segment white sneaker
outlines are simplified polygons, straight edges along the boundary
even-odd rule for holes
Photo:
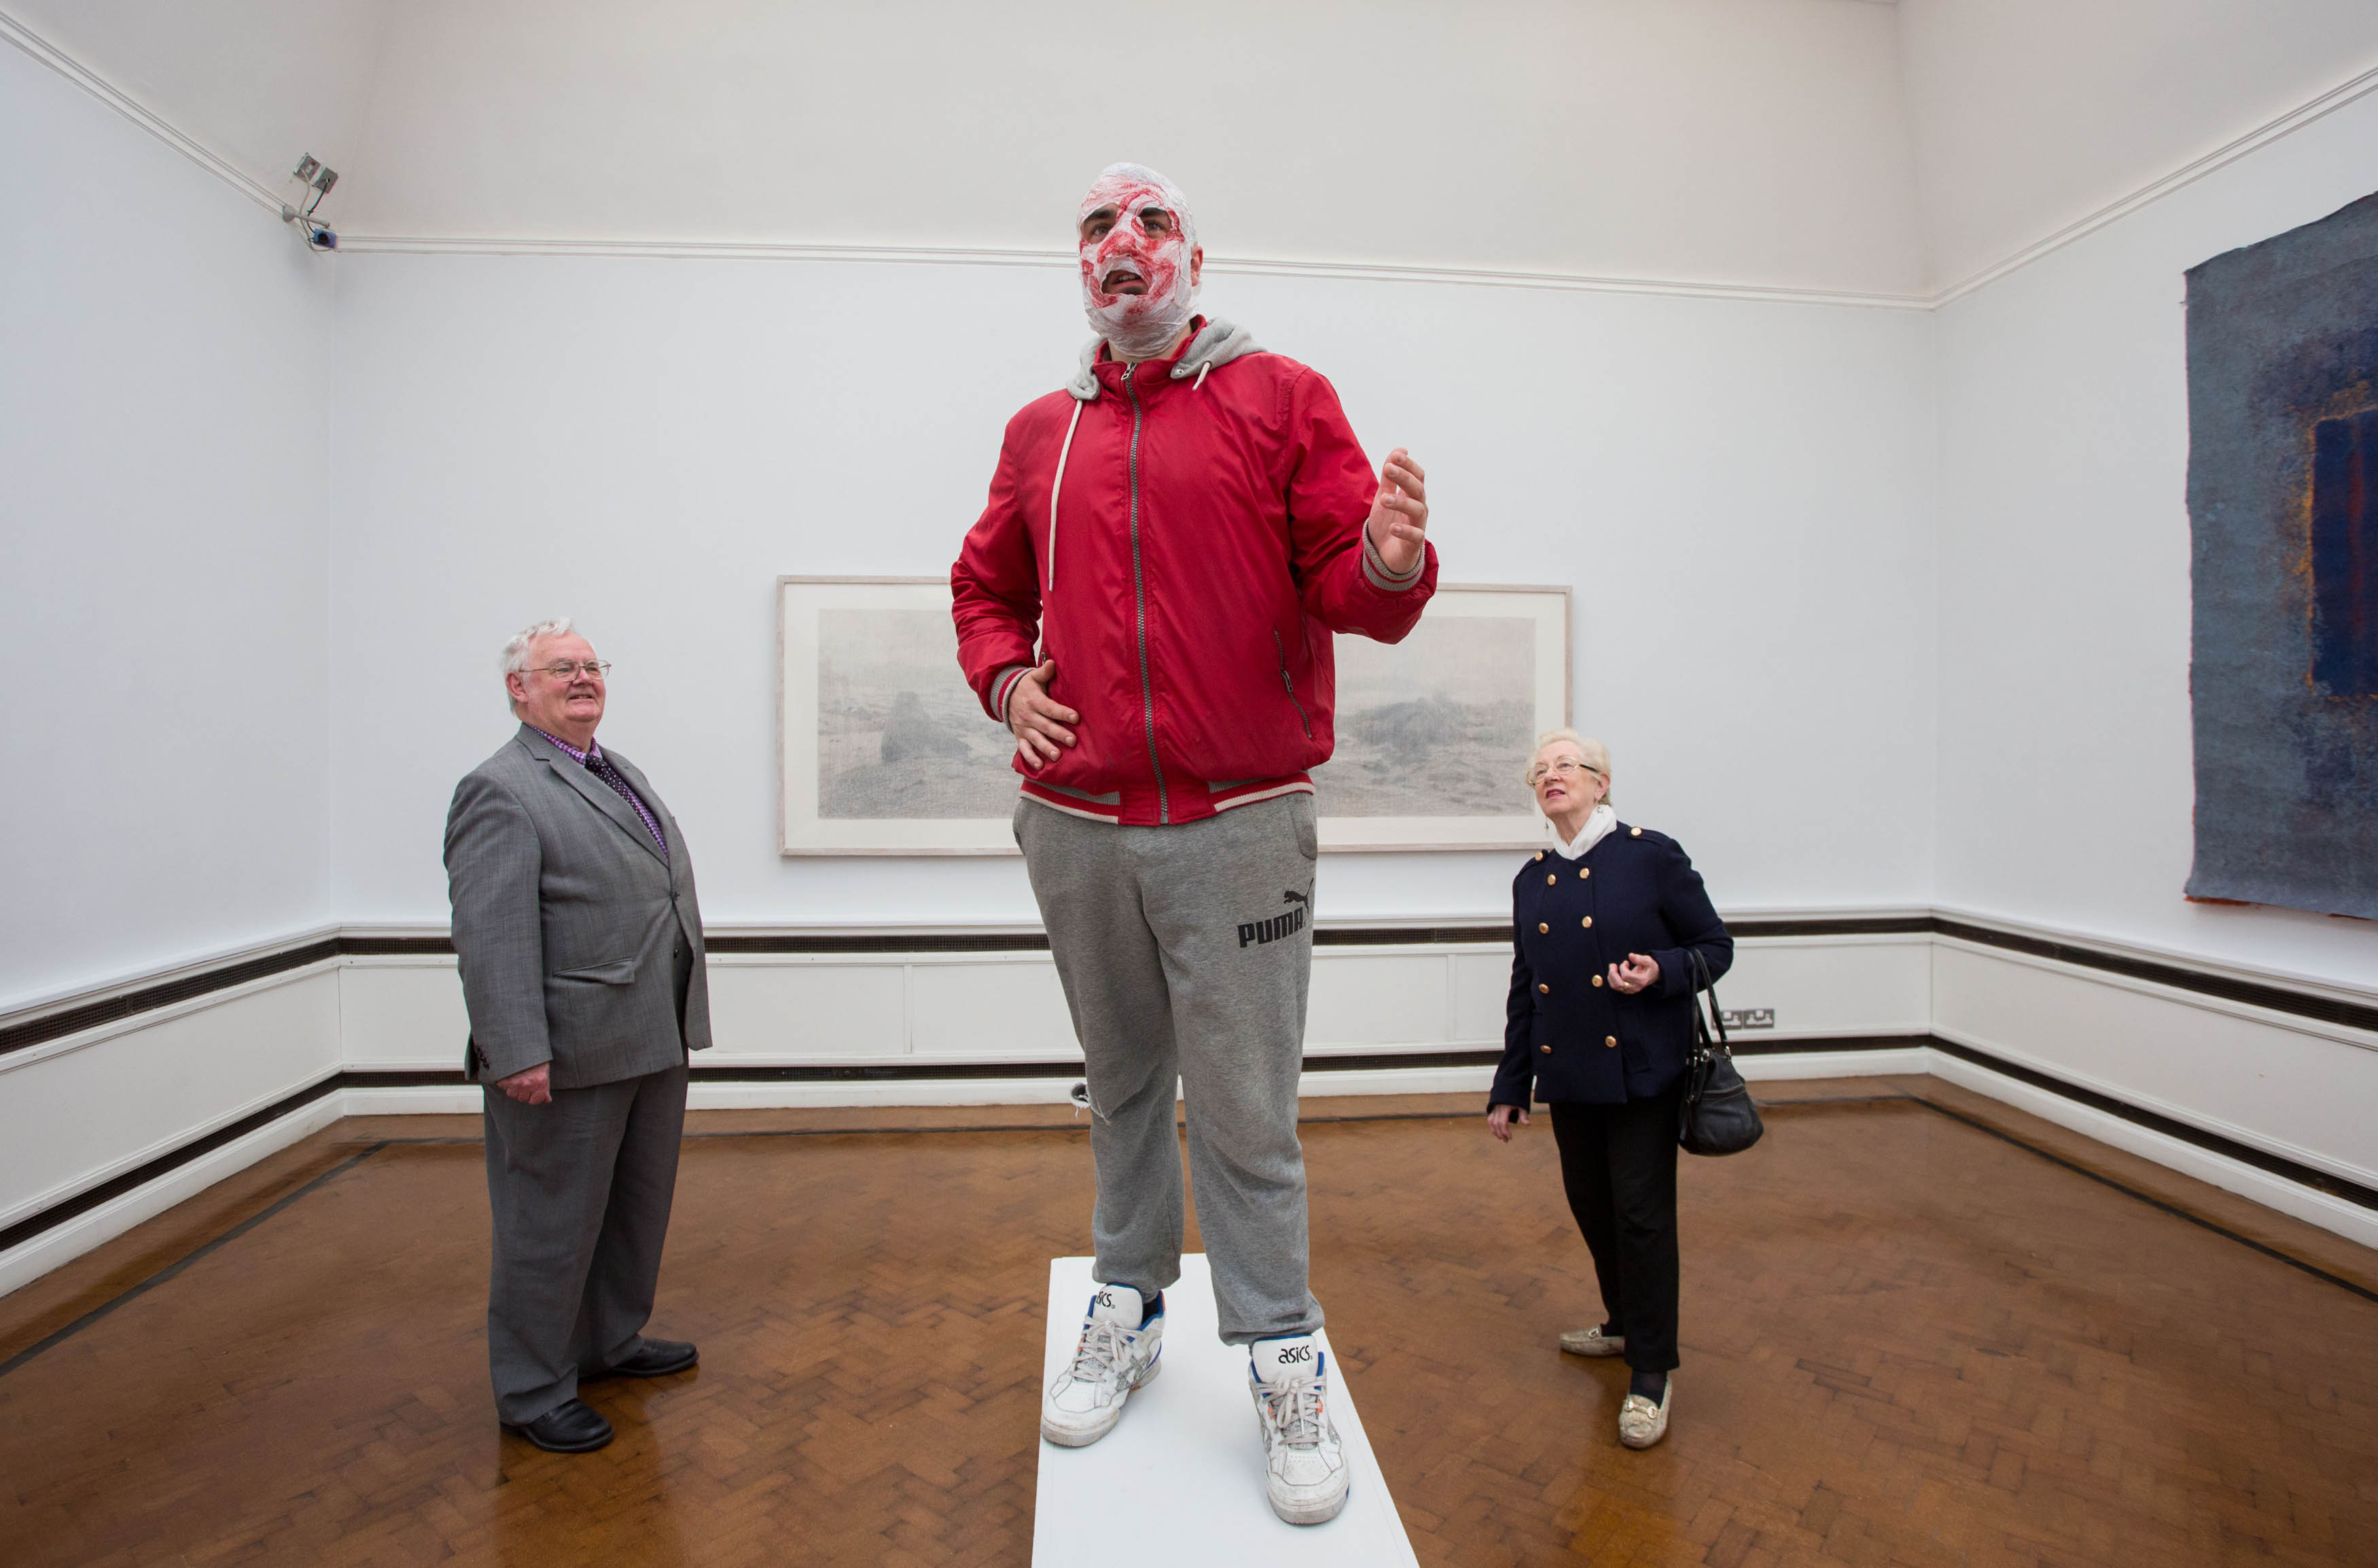
[[[1327,1371],[1325,1353],[1310,1335],[1259,1340],[1250,1347],[1252,1391],[1266,1450],[1268,1502],[1279,1518],[1292,1525],[1319,1524],[1334,1517],[1341,1511],[1348,1494],[1349,1475],[1340,1439],[1327,1408]]]
[[[1140,1293],[1130,1287],[1096,1285],[1074,1359],[1045,1391],[1040,1428],[1043,1437],[1058,1445],[1078,1447],[1093,1443],[1114,1428],[1130,1393],[1154,1380],[1159,1371],[1164,1318],[1161,1305],[1143,1323],[1145,1310]]]
[[[1643,1396],[1630,1393],[1623,1401],[1618,1417],[1618,1430],[1621,1442],[1630,1449],[1647,1449],[1660,1442],[1667,1429],[1674,1385],[1674,1375],[1671,1371],[1663,1386],[1661,1399],[1656,1403]]]

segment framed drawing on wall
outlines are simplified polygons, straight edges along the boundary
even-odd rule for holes
[[[1570,592],[1566,587],[1440,586],[1415,628],[1401,642],[1387,646],[1356,635],[1336,637],[1335,751],[1314,773],[1324,851],[1539,848],[1546,842],[1543,819],[1519,775],[1536,735],[1570,723]]]
[[[1015,855],[1010,822],[1017,794],[1011,735],[983,713],[958,670],[947,580],[939,578],[779,578],[778,696],[781,853],[788,856]],[[1322,848],[1330,851],[1534,848],[1543,840],[1540,818],[1516,775],[1535,734],[1568,722],[1570,654],[1567,588],[1441,587],[1413,633],[1394,647],[1347,635],[1337,638],[1336,755],[1315,772]]]

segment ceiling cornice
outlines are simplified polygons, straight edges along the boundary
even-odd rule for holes
[[[1929,298],[1931,305],[1944,305],[1969,294],[2145,207],[2378,90],[2378,66],[2373,66],[2193,161],[1951,285]]]
[[[178,127],[138,98],[38,33],[6,10],[0,8],[0,38],[93,96],[97,100],[256,203],[278,215],[283,200],[273,186],[252,175],[225,156]]]
[[[2245,134],[1934,293],[1909,294],[1689,280],[1651,279],[1454,267],[1216,257],[1208,262],[1219,273],[1549,290],[1901,310],[1930,310],[1966,296],[2378,90],[2378,66],[2373,66]],[[382,235],[342,233],[341,250],[356,253],[666,258],[1071,268],[1073,251],[763,243],[730,241]],[[0,37],[276,216],[283,199],[274,186],[252,174],[0,7]]]

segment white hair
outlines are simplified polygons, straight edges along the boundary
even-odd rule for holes
[[[515,674],[523,674],[528,670],[534,644],[539,640],[571,633],[575,628],[570,617],[564,616],[535,623],[512,635],[504,644],[499,659],[501,673],[507,676]],[[507,680],[507,707],[517,715],[518,710],[510,697]]]
[[[1531,776],[1536,760],[1546,748],[1554,744],[1566,742],[1575,748],[1586,767],[1597,773],[1604,783],[1603,805],[1614,803],[1610,788],[1611,764],[1607,748],[1599,740],[1582,736],[1572,728],[1561,727],[1545,732],[1539,736],[1522,769],[1522,782],[1532,790],[1534,782]]]

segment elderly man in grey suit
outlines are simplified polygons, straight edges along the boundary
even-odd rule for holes
[[[491,1373],[500,1423],[548,1452],[589,1453],[612,1440],[609,1421],[577,1398],[580,1383],[607,1376],[665,1377],[695,1365],[694,1346],[646,1337],[677,1171],[691,1052],[710,1046],[703,928],[684,834],[642,772],[594,738],[606,705],[605,664],[566,618],[531,626],[506,643],[501,664],[518,732],[457,786],[444,835],[453,931],[471,1027],[465,1071],[483,1085],[486,1168],[494,1224],[488,1330]]]

